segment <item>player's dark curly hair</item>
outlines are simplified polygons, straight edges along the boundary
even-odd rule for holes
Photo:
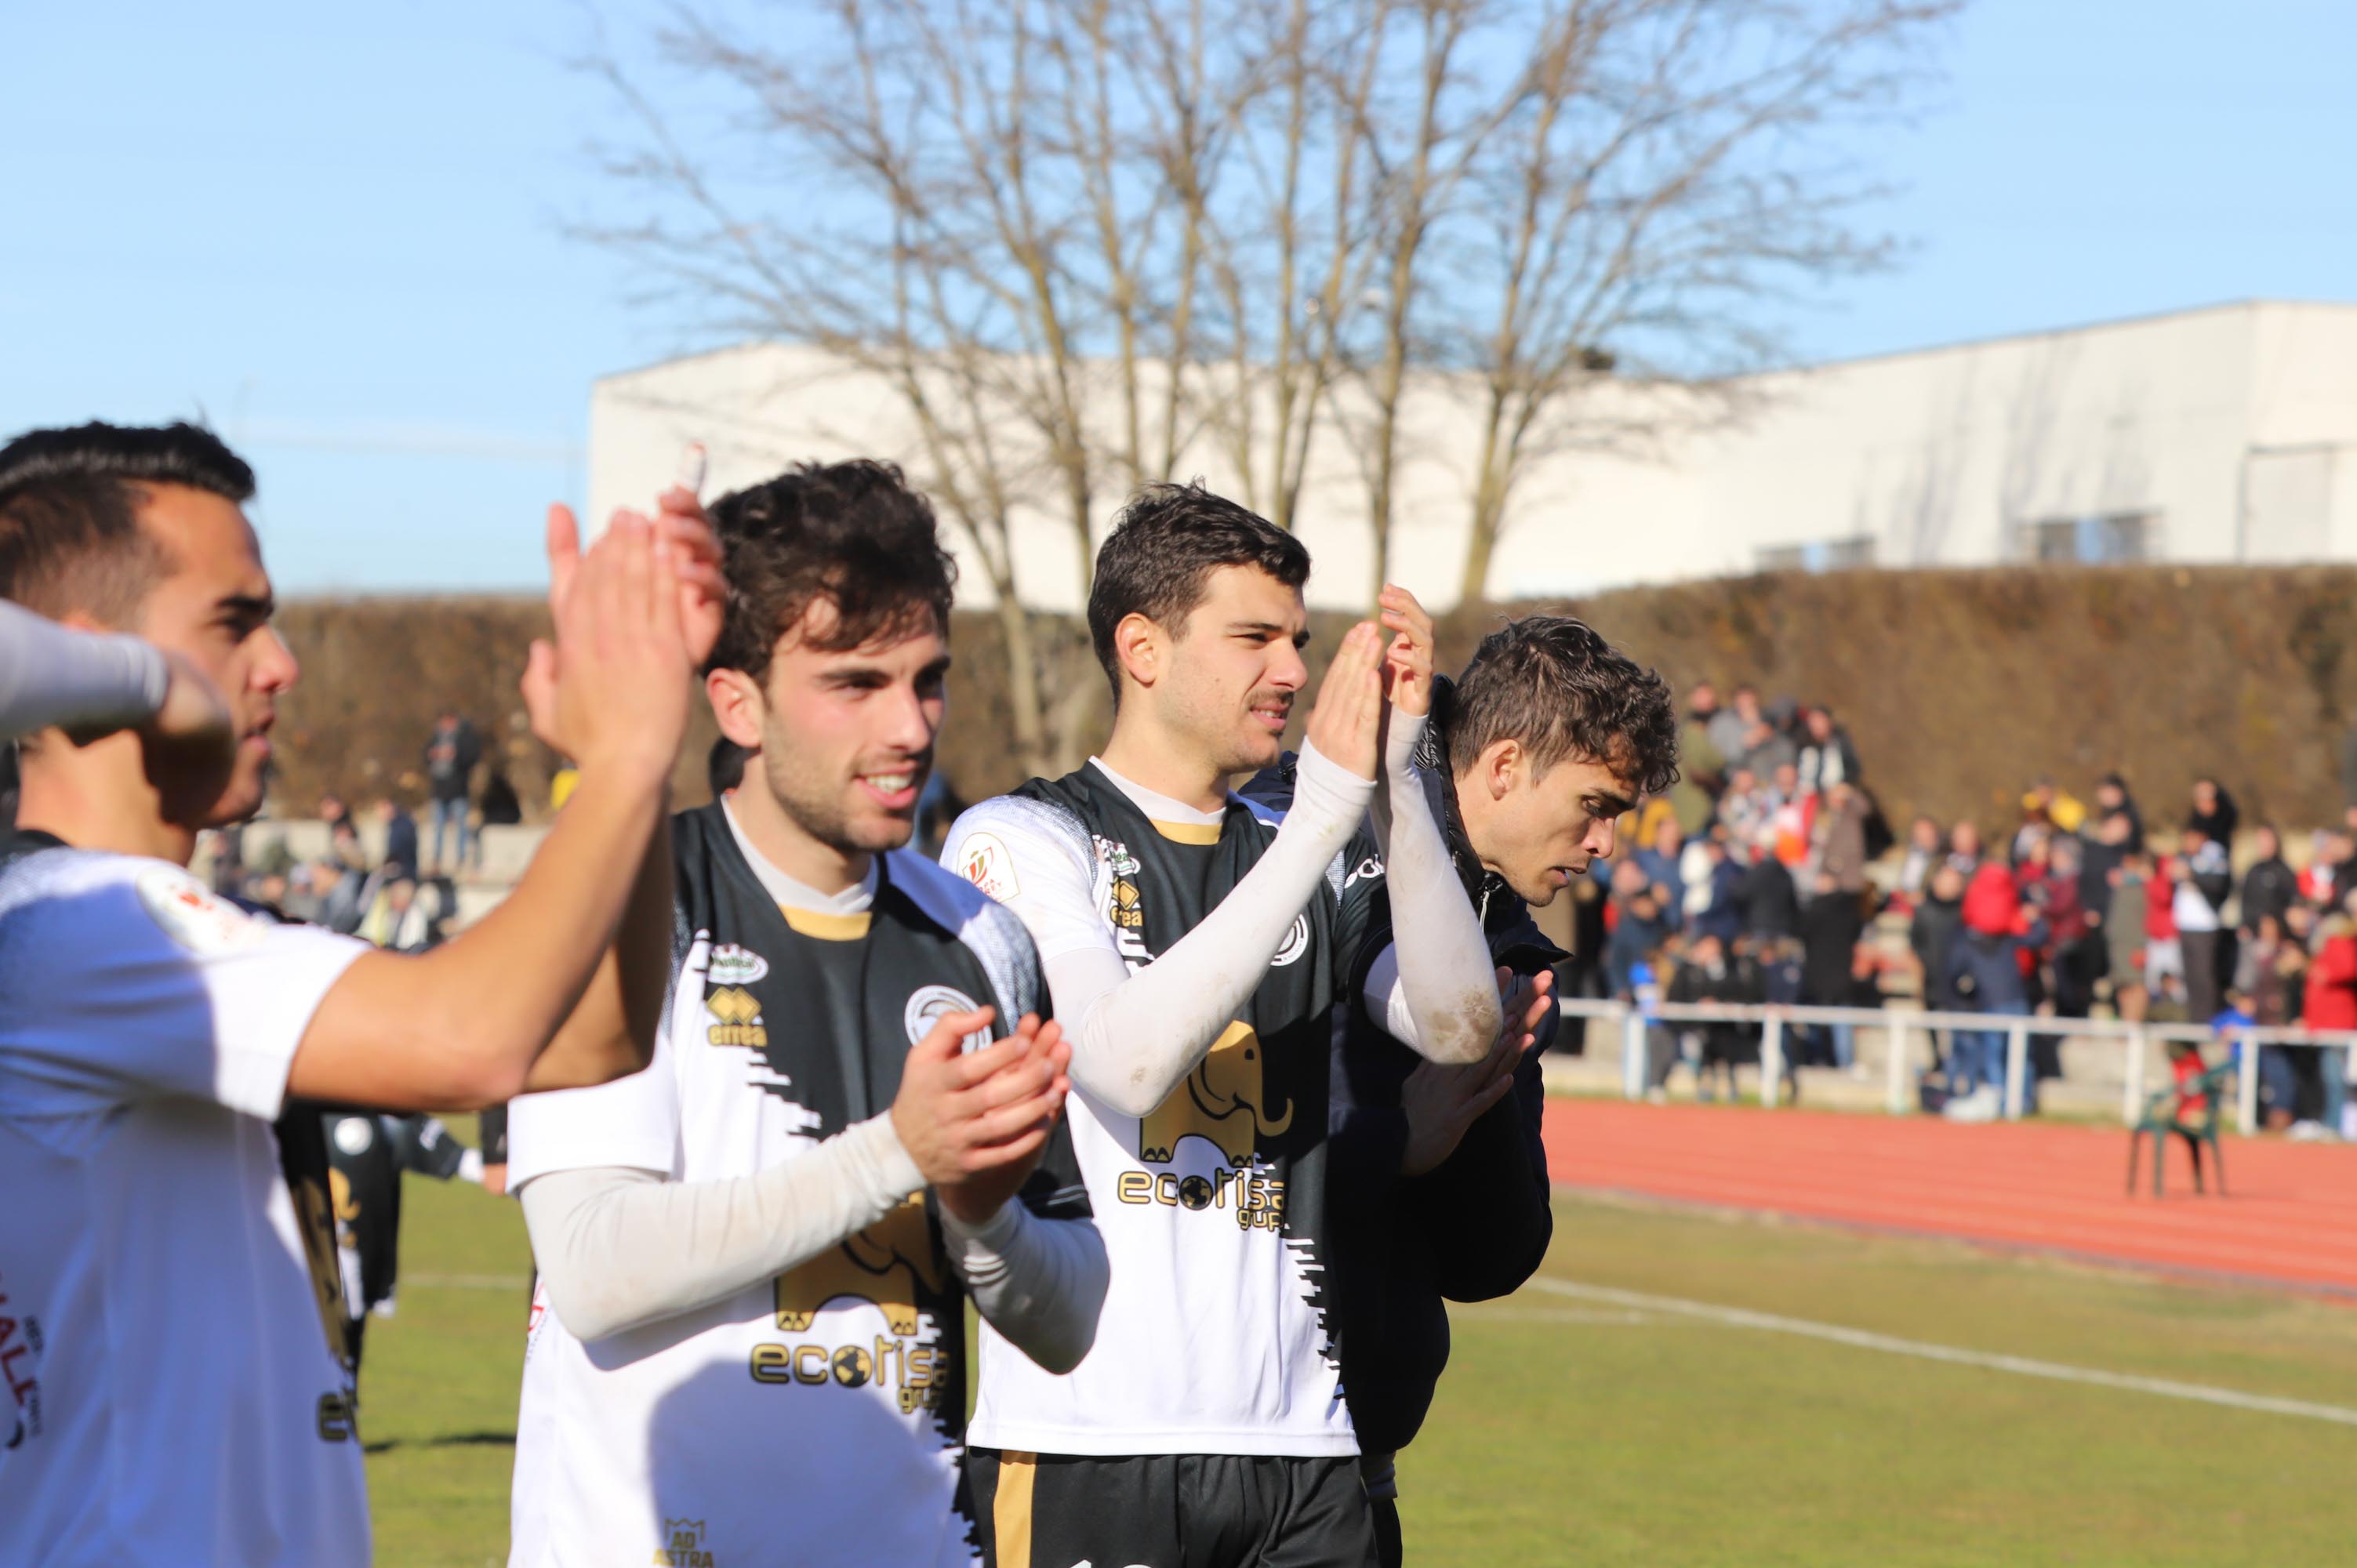
[[[1577,618],[1534,615],[1508,624],[1486,637],[1437,714],[1454,768],[1468,768],[1487,746],[1503,738],[1519,740],[1541,773],[1569,758],[1600,762],[1626,779],[1642,794],[1659,794],[1678,779],[1679,727],[1671,689],[1657,672],[1641,668]]]
[[[146,485],[179,485],[242,503],[254,494],[253,471],[211,432],[183,423],[156,428],[94,424],[27,432],[0,448],[0,596],[55,618],[79,610],[114,627],[133,626],[148,592],[169,567],[163,546],[140,527],[135,511]]]
[[[705,669],[734,669],[765,681],[778,640],[821,598],[832,602],[838,618],[831,630],[810,645],[834,652],[938,628],[946,637],[957,572],[955,563],[941,543],[933,509],[892,464],[856,459],[824,465],[802,463],[773,479],[726,495],[709,508],[722,546],[729,595],[722,630]]]
[[[1094,650],[1119,700],[1121,682],[1114,633],[1127,615],[1141,614],[1178,636],[1183,634],[1188,617],[1207,597],[1206,580],[1212,570],[1228,565],[1254,565],[1289,587],[1299,588],[1309,575],[1310,557],[1299,540],[1241,505],[1194,483],[1149,485],[1137,492],[1125,508],[1099,552],[1086,613]]]

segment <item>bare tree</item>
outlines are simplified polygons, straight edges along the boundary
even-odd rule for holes
[[[629,113],[630,132],[606,161],[640,205],[628,223],[582,225],[585,236],[627,252],[721,331],[809,345],[892,387],[916,434],[912,466],[966,537],[998,603],[1017,746],[1027,765],[1046,769],[1074,755],[1056,695],[1088,684],[1027,609],[1017,541],[1025,519],[1052,518],[1085,588],[1103,513],[1135,487],[1171,477],[1191,451],[1221,457],[1256,505],[1288,521],[1297,502],[1320,403],[1335,375],[1334,303],[1355,285],[1347,244],[1318,242],[1356,221],[1351,157],[1318,159],[1319,132],[1342,144],[1316,54],[1331,31],[1332,0],[824,0],[819,38],[755,33],[687,5],[656,35],[657,60],[679,79],[678,100],[733,105],[728,124],[692,136],[654,90],[607,51],[588,62]],[[1322,174],[1332,191],[1322,203],[1306,194]]]
[[[1069,762],[1093,684],[1076,640],[1025,607],[1043,588],[1017,542],[1046,527],[1085,587],[1104,514],[1135,486],[1213,467],[1257,510],[1291,527],[1322,442],[1344,448],[1364,478],[1379,581],[1387,573],[1401,482],[1428,403],[1469,445],[1465,594],[1480,596],[1517,486],[1537,456],[1575,445],[1636,445],[1731,408],[1727,377],[1771,360],[1779,342],[1759,312],[1783,287],[1878,263],[1887,247],[1852,226],[1872,188],[1822,151],[1824,131],[1897,107],[1915,48],[1959,0],[819,0],[795,27],[724,18],[716,0],[681,0],[656,36],[655,65],[625,70],[610,52],[591,61],[629,116],[609,166],[633,203],[630,220],[582,229],[636,259],[716,330],[814,347],[833,364],[889,388],[906,424],[906,460],[963,533],[997,602],[1016,748],[1034,769]]]
[[[1573,446],[1658,449],[1667,437],[1741,411],[1733,377],[1773,363],[1786,349],[1772,314],[1797,289],[1885,264],[1892,243],[1857,226],[1881,188],[1833,149],[1839,137],[1899,113],[1924,80],[1927,48],[1962,0],[1547,0],[1516,7],[1527,66],[1507,88],[1503,122],[1468,187],[1472,209],[1445,246],[1453,288],[1423,291],[1436,363],[1473,372],[1480,407],[1461,595],[1482,597],[1515,487],[1535,457]]]

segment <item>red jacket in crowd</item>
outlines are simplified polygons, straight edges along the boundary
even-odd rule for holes
[[[2307,976],[2303,1024],[2308,1028],[2322,1030],[2357,1030],[2357,929],[2344,918],[2329,920]]]

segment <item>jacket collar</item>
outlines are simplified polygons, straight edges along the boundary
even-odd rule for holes
[[[1487,929],[1493,926],[1493,911],[1509,919],[1521,914],[1521,904],[1501,877],[1486,869],[1474,850],[1460,813],[1454,783],[1454,771],[1443,732],[1445,718],[1454,703],[1454,684],[1447,677],[1436,677],[1432,712],[1413,756],[1458,878]]]

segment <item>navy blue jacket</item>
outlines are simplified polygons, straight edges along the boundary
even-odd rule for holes
[[[1447,1162],[1420,1177],[1401,1175],[1407,1130],[1400,1090],[1421,1058],[1368,1018],[1362,998],[1365,975],[1392,937],[1388,890],[1377,895],[1364,947],[1352,961],[1344,999],[1337,1007],[1329,1122],[1328,1228],[1342,1381],[1362,1451],[1380,1454],[1405,1447],[1422,1425],[1450,1350],[1446,1300],[1481,1301],[1512,1294],[1535,1273],[1552,1239],[1550,1190],[1542,1131],[1544,1089],[1537,1058],[1553,1041],[1558,1016],[1551,1006],[1508,1094],[1473,1123]],[[1526,975],[1546,971],[1567,957],[1538,930],[1523,902],[1474,856],[1457,810],[1451,768],[1437,745],[1437,725],[1428,729],[1417,758],[1459,876],[1481,918],[1495,963]]]

